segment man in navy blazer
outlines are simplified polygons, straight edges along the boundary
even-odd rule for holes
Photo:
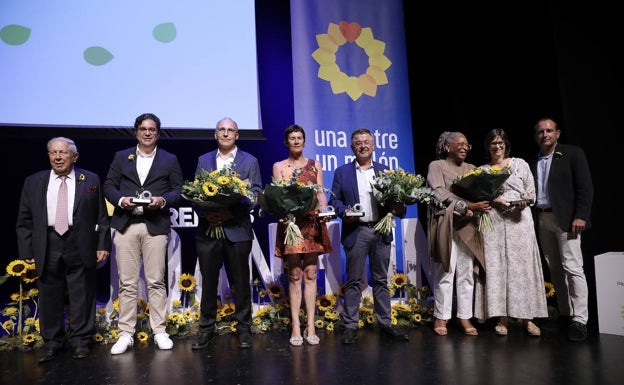
[[[235,318],[238,322],[237,329],[240,348],[251,348],[251,334],[252,310],[249,259],[254,237],[250,212],[253,208],[255,203],[240,204],[227,208],[217,209],[196,207],[200,217],[196,235],[196,244],[198,259],[202,276],[202,286],[200,326],[200,336],[192,346],[194,350],[206,348],[216,337],[217,293],[220,269],[225,266],[229,284],[233,289],[235,300]],[[235,144],[239,136],[237,123],[229,118],[224,118],[217,122],[215,134],[218,145],[218,149],[199,156],[196,171],[197,175],[202,170],[211,171],[229,167],[238,174],[241,179],[250,181],[255,196],[262,190],[260,169],[257,159],[250,154],[239,149]],[[210,223],[224,227],[225,238],[213,238],[206,234]]]
[[[548,266],[551,278],[557,297],[558,308],[561,315],[571,317],[571,322],[568,328],[568,338],[573,341],[582,341],[587,338],[588,304],[588,287],[583,267],[583,256],[581,246],[581,233],[591,227],[590,214],[593,197],[593,187],[589,166],[585,155],[581,147],[557,143],[561,133],[555,121],[549,118],[539,119],[534,128],[535,139],[540,149],[539,156],[530,164],[536,180],[537,199],[535,204],[537,233],[541,248]]]
[[[79,155],[74,140],[58,137],[50,140],[47,145],[51,170],[44,170],[26,177],[22,190],[16,226],[18,247],[20,258],[35,264],[38,277],[40,326],[41,334],[45,342],[45,352],[39,362],[44,362],[54,359],[58,350],[62,349],[67,334],[70,344],[74,349],[73,358],[86,358],[89,354],[89,345],[95,329],[96,295],[96,268],[108,259],[111,248],[111,239],[108,216],[99,177],[94,173],[74,166]],[[66,217],[69,226],[67,230],[55,230],[57,199],[63,178],[67,186]],[[69,329],[66,334],[64,329],[65,289],[69,298]]]
[[[157,147],[161,126],[160,119],[152,113],[144,113],[137,117],[134,126],[138,145],[115,153],[104,184],[104,191],[107,199],[115,208],[110,225],[116,230],[114,238],[115,252],[119,278],[119,324],[120,337],[111,350],[111,354],[119,354],[125,352],[134,342],[133,337],[137,320],[136,306],[138,293],[138,285],[141,263],[144,269],[150,308],[150,325],[154,335],[154,341],[160,349],[172,349],[173,343],[166,332],[167,288],[165,277],[167,258],[167,246],[171,225],[169,207],[177,205],[180,201],[183,178],[177,156]]]
[[[355,156],[355,160],[339,167],[335,170],[329,204],[335,208],[336,213],[342,220],[341,240],[346,256],[347,281],[345,287],[345,303],[343,314],[345,329],[342,339],[342,344],[356,343],[362,285],[366,276],[366,260],[368,256],[371,275],[375,313],[379,322],[381,335],[392,339],[406,341],[408,336],[397,331],[391,326],[391,301],[387,282],[387,278],[393,234],[381,234],[374,229],[375,224],[391,210],[396,216],[404,216],[406,211],[405,205],[399,204],[383,207],[373,196],[372,183],[376,174],[387,167],[372,160],[374,149],[374,138],[368,129],[356,129],[351,136],[351,148]],[[352,216],[358,207],[363,212],[363,216]]]

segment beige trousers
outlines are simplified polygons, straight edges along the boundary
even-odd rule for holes
[[[119,306],[120,310],[118,327],[120,332],[134,335],[136,328],[137,316],[138,284],[142,266],[146,280],[149,308],[149,323],[154,334],[165,332],[166,326],[167,288],[165,276],[166,268],[166,256],[168,239],[168,235],[149,235],[145,223],[136,223],[128,226],[124,233],[116,232],[114,241],[119,280]]]

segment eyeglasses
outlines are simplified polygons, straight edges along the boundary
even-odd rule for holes
[[[491,141],[490,146],[495,147],[505,147],[505,142],[501,141],[494,141],[496,142],[492,142]]]
[[[53,157],[60,156],[65,157],[70,155],[71,154],[69,151],[63,150],[59,150],[61,151],[50,151],[47,153],[51,156],[55,156]]]
[[[225,135],[226,133],[229,134],[233,134],[237,132],[237,130],[232,128],[227,128],[221,127],[223,128],[218,128],[217,131],[220,135]]]
[[[454,143],[453,145],[457,146],[459,148],[467,148],[465,149],[470,150],[472,149],[472,145],[468,143],[460,142],[462,143]]]

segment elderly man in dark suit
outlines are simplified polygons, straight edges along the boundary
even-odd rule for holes
[[[557,298],[557,303],[561,315],[571,317],[571,322],[568,328],[568,338],[573,341],[582,341],[587,338],[588,304],[588,286],[583,267],[583,256],[581,246],[581,233],[591,227],[590,214],[593,197],[593,186],[588,163],[584,152],[580,147],[558,143],[560,131],[555,121],[549,118],[539,119],[534,128],[535,139],[540,149],[537,159],[530,164],[536,180],[537,201],[535,207],[538,240],[547,263]]]
[[[51,170],[43,170],[27,177],[24,183],[20,201],[16,228],[19,254],[22,259],[35,264],[38,276],[40,325],[41,334],[45,342],[45,352],[39,362],[46,362],[55,358],[58,350],[63,348],[66,334],[74,350],[73,357],[79,359],[89,356],[89,345],[95,330],[96,290],[96,268],[108,259],[111,248],[111,236],[105,202],[98,175],[74,166],[79,156],[77,148],[73,140],[61,136],[50,140],[47,147]],[[65,332],[64,327],[65,289],[69,298],[69,331]]]
[[[344,247],[346,258],[347,281],[345,287],[345,306],[343,312],[345,330],[342,340],[342,344],[351,344],[356,342],[361,298],[361,288],[366,276],[366,260],[368,256],[371,274],[375,313],[380,325],[380,333],[390,339],[406,341],[408,336],[395,330],[391,324],[391,301],[387,281],[388,268],[390,261],[391,245],[393,238],[392,233],[387,235],[381,234],[374,229],[374,225],[391,210],[395,215],[404,216],[407,208],[401,204],[396,204],[391,207],[383,206],[374,198],[371,183],[375,175],[388,167],[372,160],[374,149],[374,138],[368,129],[358,129],[351,134],[351,148],[355,156],[355,160],[339,167],[335,171],[329,204],[335,208],[337,214],[342,220],[341,241]],[[360,204],[364,216],[350,216],[356,206]]]
[[[113,240],[119,276],[119,327],[120,335],[118,340],[111,349],[111,354],[122,354],[133,344],[137,315],[138,284],[141,266],[143,265],[146,280],[150,310],[150,325],[154,335],[154,341],[159,349],[172,349],[173,343],[166,332],[167,288],[165,279],[168,237],[171,228],[169,207],[177,204],[180,200],[183,177],[177,157],[156,146],[160,135],[160,119],[152,113],[143,113],[136,118],[134,126],[138,145],[117,152],[110,166],[104,185],[104,191],[107,199],[115,208],[110,226],[117,230]]]
[[[235,318],[238,322],[237,329],[240,348],[251,348],[251,332],[252,312],[249,257],[254,237],[250,212],[254,206],[239,204],[229,208],[217,209],[196,207],[200,215],[199,224],[196,235],[196,245],[203,285],[201,300],[200,335],[197,341],[192,345],[192,349],[204,349],[213,341],[216,335],[215,327],[217,312],[217,292],[220,268],[225,266],[229,283],[233,288],[235,300]],[[224,118],[217,122],[215,137],[219,148],[199,157],[196,171],[196,175],[202,170],[211,171],[229,167],[238,174],[241,179],[249,181],[254,194],[258,194],[262,189],[260,169],[257,159],[250,154],[239,149],[235,144],[239,136],[237,123],[229,118]],[[223,226],[225,238],[211,238],[206,232],[210,223]]]

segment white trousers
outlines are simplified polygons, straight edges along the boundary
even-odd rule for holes
[[[456,296],[457,308],[456,312],[457,318],[464,319],[469,319],[473,317],[474,283],[473,260],[473,256],[470,250],[462,240],[454,232],[452,240],[449,271],[445,272],[441,263],[435,263],[434,280],[435,280],[434,291],[434,317],[438,319],[449,320],[452,315],[454,281],[456,288]]]
[[[549,269],[550,275],[555,291],[559,312],[565,316],[570,316],[572,320],[587,325],[588,317],[588,287],[583,267],[583,257],[581,247],[581,235],[573,237],[571,233],[563,231],[557,224],[552,212],[539,213],[538,224],[538,237]]]

